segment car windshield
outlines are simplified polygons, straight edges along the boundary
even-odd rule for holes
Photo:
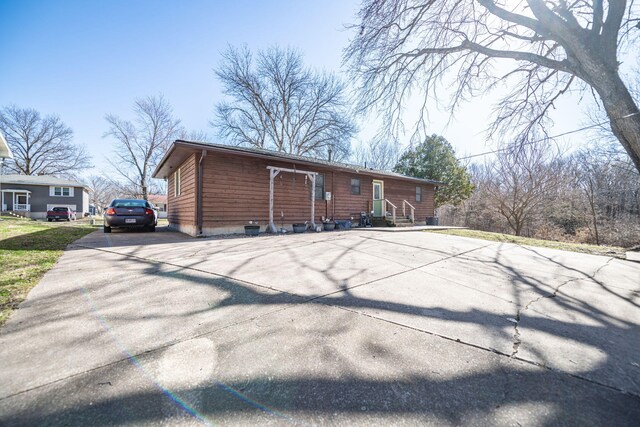
[[[69,209],[68,208],[58,207],[54,207],[52,210],[56,212],[65,212]]]
[[[115,200],[112,205],[112,207],[119,208],[125,208],[140,207],[144,208],[147,206],[147,202],[143,200]]]

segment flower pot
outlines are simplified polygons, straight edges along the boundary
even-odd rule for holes
[[[333,231],[335,228],[336,224],[333,222],[328,222],[323,224],[323,227],[325,231]]]
[[[306,224],[302,223],[296,223],[294,224],[293,225],[293,232],[296,233],[303,233],[305,232],[307,227]]]
[[[245,234],[251,236],[255,236],[259,235],[260,227],[259,225],[245,225]]]

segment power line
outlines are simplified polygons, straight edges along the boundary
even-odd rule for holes
[[[575,133],[581,132],[589,129],[601,126],[608,123],[608,121],[603,121],[598,123],[562,133],[555,135],[531,141],[526,142],[519,144],[520,146],[533,144],[551,139],[562,137],[568,135]],[[484,156],[489,154],[493,154],[505,151],[512,150],[514,147],[508,147],[489,151],[472,155],[457,158],[460,160],[464,160],[477,157]],[[640,112],[635,112],[637,113],[632,113],[613,120],[615,121],[628,118],[636,115],[640,114]]]

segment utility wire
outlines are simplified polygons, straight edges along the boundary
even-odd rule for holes
[[[552,139],[561,137],[575,133],[581,132],[589,129],[601,126],[605,124],[609,123],[609,121],[603,121],[598,123],[562,133],[555,135],[531,141],[526,142],[519,144],[519,146],[528,145]],[[468,159],[511,150],[514,148],[512,147],[508,147],[489,151],[472,155],[457,158],[459,160],[464,160]],[[615,121],[628,118],[636,115],[640,114],[640,112],[636,112],[621,117],[617,119],[614,119]]]

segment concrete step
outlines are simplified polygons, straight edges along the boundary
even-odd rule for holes
[[[396,222],[394,225],[391,217],[373,217],[371,220],[373,227],[409,227],[414,225],[410,219],[406,218],[396,217]]]
[[[396,227],[411,227],[415,224],[409,221],[410,222],[396,222]]]
[[[371,222],[373,227],[385,227],[387,226],[387,222],[385,218],[379,218],[373,217],[375,218],[371,218]]]
[[[389,217],[389,216],[385,218],[386,225],[390,227],[407,227],[415,225],[411,222],[411,220],[407,218],[397,217],[394,225],[392,218],[393,217]]]

